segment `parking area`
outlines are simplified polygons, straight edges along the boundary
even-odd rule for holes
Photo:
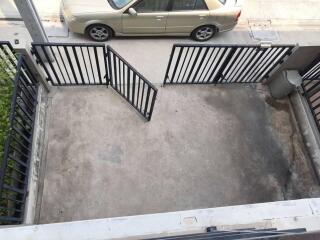
[[[269,96],[266,88],[260,85],[224,85],[222,86],[171,86],[160,89],[152,122],[146,122],[123,100],[111,88],[101,87],[58,87],[50,94],[47,121],[47,146],[43,193],[41,203],[39,223],[47,223],[173,211],[263,202],[319,196],[319,189],[290,109],[289,100],[275,101]]]

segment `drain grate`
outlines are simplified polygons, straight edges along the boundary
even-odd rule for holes
[[[272,42],[280,40],[279,39],[279,35],[277,31],[273,30],[271,20],[259,20],[251,19],[253,20],[248,20],[248,24],[250,28],[250,35],[252,39],[262,41],[272,41]]]

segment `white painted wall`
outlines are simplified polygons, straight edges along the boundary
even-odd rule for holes
[[[82,221],[63,223],[6,228],[0,229],[0,239],[23,240],[98,240],[122,238],[126,238],[130,237],[132,239],[144,237],[149,237],[157,235],[168,235],[204,231],[207,226],[216,226],[220,229],[232,229],[252,227],[261,228],[267,228],[274,227],[280,229],[305,228],[309,231],[320,231],[320,198],[315,199],[308,199],[257,204],[225,207],[176,212],[125,217]]]

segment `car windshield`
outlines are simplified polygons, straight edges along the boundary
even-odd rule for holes
[[[131,2],[133,0],[109,0],[109,1],[113,7],[115,7],[119,9],[122,8]]]

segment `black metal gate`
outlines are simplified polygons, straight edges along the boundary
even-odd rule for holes
[[[107,85],[105,59],[106,57],[104,44],[83,44],[61,43],[32,43],[32,49],[38,61],[46,72],[48,82],[55,86],[82,85]]]
[[[0,154],[1,158],[0,177],[0,224],[18,224],[23,222],[28,183],[30,161],[32,148],[34,121],[36,111],[38,83],[33,73],[28,66],[25,60],[22,56],[16,57],[12,47],[9,43],[0,42],[0,64],[2,71],[0,78],[0,94],[6,94],[11,99],[11,109],[9,118],[8,129],[5,135],[7,137],[3,153],[2,150],[2,142],[0,142]]]
[[[286,45],[267,47],[262,47],[259,45],[204,45],[176,44],[173,46],[163,85],[164,84],[214,84],[237,83],[257,83],[268,77],[271,71],[284,61],[286,57],[290,56],[295,46],[293,45]]]
[[[302,85],[304,92],[304,96],[305,96],[307,100],[315,121],[320,132],[320,53],[319,56],[316,58],[314,60],[311,64],[307,66],[305,70],[301,71],[300,73],[303,79],[303,83]]]
[[[107,46],[108,64],[108,77],[110,80],[110,85],[122,96],[137,110],[148,120],[151,120],[152,115],[157,94],[157,90],[155,86],[151,83],[136,70],[124,59],[115,51],[111,47]]]
[[[62,43],[33,43],[32,48],[37,60],[43,68],[47,76],[47,81],[54,86],[67,86],[90,85],[103,85],[110,86],[116,91],[142,115],[146,120],[150,121],[152,116],[157,93],[157,88],[144,77],[114,50],[108,46],[106,50],[105,44],[84,44]]]

